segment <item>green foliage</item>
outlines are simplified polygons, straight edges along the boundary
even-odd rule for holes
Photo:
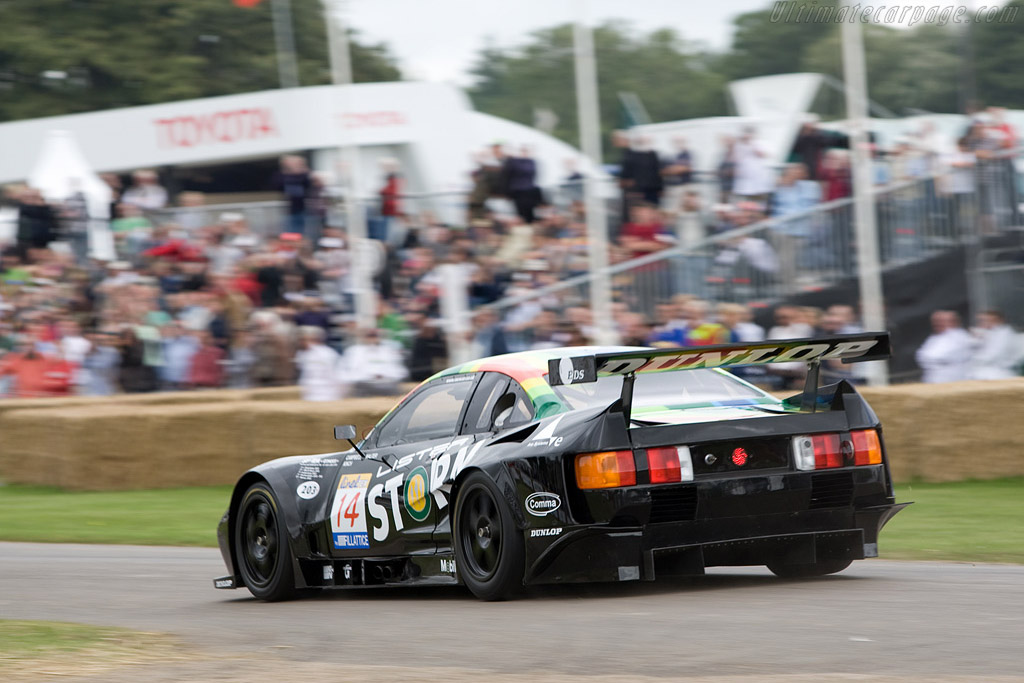
[[[144,2],[124,0],[0,0],[0,89],[0,121],[79,112],[270,89],[279,86],[270,2],[263,2],[251,9],[240,8],[228,0],[148,0]],[[329,83],[330,72],[321,0],[292,0],[294,34],[301,85]],[[352,41],[354,80],[365,82],[395,80],[401,77],[392,58],[382,45],[365,45]],[[67,73],[66,79],[47,79],[42,75],[49,70]]]
[[[970,26],[972,42],[974,48],[978,98],[983,103],[1015,108],[1024,108],[1024,74],[1020,67],[1024,60],[1024,42],[1021,38],[1021,25],[1024,21],[1024,0],[1013,0],[1004,6],[1006,21],[1000,23],[981,21]]]
[[[719,114],[725,106],[723,77],[708,68],[706,55],[686,43],[672,29],[663,29],[641,36],[621,24],[607,23],[593,31],[597,64],[602,130],[606,134],[623,123],[620,113],[619,92],[633,92],[639,95],[654,122]],[[516,49],[504,51],[489,45],[480,53],[472,70],[477,83],[468,91],[477,109],[532,126],[535,109],[546,108],[555,112],[560,120],[553,134],[575,146],[579,143],[574,77],[572,25],[562,25],[533,33],[528,43]]]
[[[955,112],[958,106],[958,71],[957,38],[951,26],[944,27],[925,25],[914,30],[912,40],[905,39],[906,31],[878,25],[865,25],[863,29],[866,68],[871,99],[899,115],[905,114],[909,108],[940,112]],[[840,33],[836,29],[806,49],[799,70],[830,75],[841,81],[843,77]],[[829,116],[845,117],[845,104],[841,96],[832,100],[833,106],[819,113]]]
[[[803,15],[795,13],[802,7],[806,7],[808,3],[791,0],[788,2],[772,2],[768,9],[742,14],[733,21],[735,29],[731,50],[723,57],[720,67],[730,80],[775,74],[798,72],[804,70],[805,56],[815,44],[828,40],[838,35],[839,27],[836,23],[808,21]],[[812,19],[831,16],[830,11],[835,11],[839,3],[835,0],[821,0],[813,5]]]

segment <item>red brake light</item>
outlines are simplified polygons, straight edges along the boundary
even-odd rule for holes
[[[682,480],[679,453],[676,447],[669,447],[665,448],[647,448],[648,464],[651,483],[679,482]]]
[[[815,469],[824,469],[844,466],[840,445],[840,438],[838,434],[819,434],[811,436],[814,451],[815,461]]]
[[[745,449],[741,448],[736,448],[733,452],[731,458],[734,465],[739,466],[743,466],[747,461],[749,457]]]

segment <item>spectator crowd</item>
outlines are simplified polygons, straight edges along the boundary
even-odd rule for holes
[[[582,175],[569,163],[562,186],[547,193],[537,185],[537,164],[529,148],[497,144],[479,154],[471,178],[464,219],[453,225],[409,206],[400,167],[393,159],[382,163],[378,200],[368,213],[369,246],[355,254],[336,208],[340,200],[300,156],[285,156],[273,181],[287,207],[278,232],[253,231],[244,214],[228,211],[206,221],[201,193],[183,192],[172,198],[152,170],[105,177],[114,194],[109,224],[116,258],[89,258],[89,204],[79,190],[57,205],[29,186],[5,187],[2,204],[17,216],[11,241],[1,246],[0,285],[0,395],[28,397],[299,384],[308,399],[328,400],[347,395],[393,394],[404,380],[422,380],[451,363],[453,339],[469,358],[524,349],[589,343],[595,336],[591,311],[571,290],[530,298],[535,291],[588,271],[588,249]],[[839,210],[825,227],[802,217],[816,205],[850,196],[849,153],[841,136],[809,123],[800,133],[787,166],[775,170],[752,128],[722,143],[722,158],[712,179],[697,173],[694,155],[680,138],[671,157],[661,157],[644,136],[615,135],[620,154],[617,195],[608,229],[610,261],[617,264],[679,246],[695,250],[635,270],[660,282],[659,297],[644,299],[635,288],[619,287],[611,315],[622,344],[693,345],[805,337],[859,330],[854,309],[839,305],[821,309],[780,305],[768,330],[756,325],[743,291],[712,286],[752,272],[798,275],[810,256],[821,261],[852,251],[849,215]],[[960,139],[949,144],[928,127],[889,150],[876,150],[878,185],[920,181],[891,192],[878,210],[904,212],[914,205],[940,214],[960,231],[976,216],[981,231],[996,230],[1016,220],[1016,198],[1010,154],[1018,146],[1015,134],[995,108],[976,117]],[[1015,368],[993,369],[1009,327],[992,311],[969,333],[943,312],[918,359],[927,380],[999,376]],[[377,321],[364,329],[356,326],[353,259],[360,258],[372,273]],[[463,288],[473,313],[471,325],[442,325],[444,290]],[[773,387],[800,382],[799,368],[748,369],[748,378]],[[780,219],[764,234],[731,234],[768,218]],[[822,229],[839,248],[831,255],[814,250]],[[824,372],[857,382],[848,366],[835,366]],[[488,305],[515,296],[519,302],[498,309]],[[952,355],[964,359],[967,367],[949,367]]]

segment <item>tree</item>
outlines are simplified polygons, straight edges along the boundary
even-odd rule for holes
[[[806,3],[799,0],[774,1],[768,9],[743,14],[734,19],[734,33],[730,50],[722,58],[718,67],[730,80],[767,75],[800,72],[803,68],[806,54],[814,44],[839,34],[839,26],[833,20],[838,9],[838,0],[820,0],[814,3]]]
[[[1002,21],[990,21],[987,14],[968,27],[975,57],[973,68],[977,85],[977,96],[982,103],[1024,109],[1024,77],[1019,66],[1024,62],[1024,42],[1020,38],[1020,29],[1018,21],[1024,20],[1024,0],[1012,0],[1002,8],[1003,14],[992,17],[1001,17]]]
[[[646,35],[633,33],[629,27],[608,23],[595,29],[594,38],[598,77],[602,130],[605,135],[621,124],[619,92],[634,92],[639,95],[653,120],[671,120],[725,113],[724,79],[707,67],[708,56],[690,47],[671,29],[662,29]],[[574,79],[572,25],[563,25],[534,32],[524,46],[505,50],[489,45],[479,54],[471,71],[476,80],[469,92],[476,108],[482,111],[530,125],[537,108],[548,108],[558,115],[558,124],[552,134],[575,146],[579,144]]]
[[[957,79],[959,60],[955,35],[951,26],[924,25],[908,31],[867,23],[863,29],[869,98],[900,116],[913,109],[941,112],[955,112],[958,106]],[[799,70],[827,74],[842,81],[843,73],[840,33],[831,31],[805,51]],[[845,118],[845,102],[840,98],[832,98],[833,107],[820,113]]]
[[[229,0],[105,0],[98,2],[85,0],[0,0],[0,103],[0,121],[63,114],[278,88],[277,64],[270,5],[266,1],[251,8],[240,8]],[[294,33],[301,85],[313,85],[331,82],[321,0],[292,0]],[[383,45],[366,45],[352,41],[353,69],[356,81],[396,80],[401,77],[394,60]]]

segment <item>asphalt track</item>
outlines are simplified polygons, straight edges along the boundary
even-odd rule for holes
[[[840,575],[805,581],[780,581],[762,568],[712,569],[707,576],[683,581],[546,588],[532,592],[527,599],[504,603],[481,603],[459,588],[382,588],[330,592],[292,603],[263,604],[244,591],[215,591],[210,580],[224,571],[218,552],[212,549],[0,543],[0,618],[62,620],[177,634],[188,645],[255,663],[270,653],[300,668],[311,663],[334,666],[339,674],[348,664],[413,666],[421,681],[450,667],[510,674],[561,675],[600,674],[612,676],[760,680],[818,680],[824,674],[858,681],[864,675],[906,680],[1011,680],[1024,675],[1024,566],[910,562],[860,561]]]

